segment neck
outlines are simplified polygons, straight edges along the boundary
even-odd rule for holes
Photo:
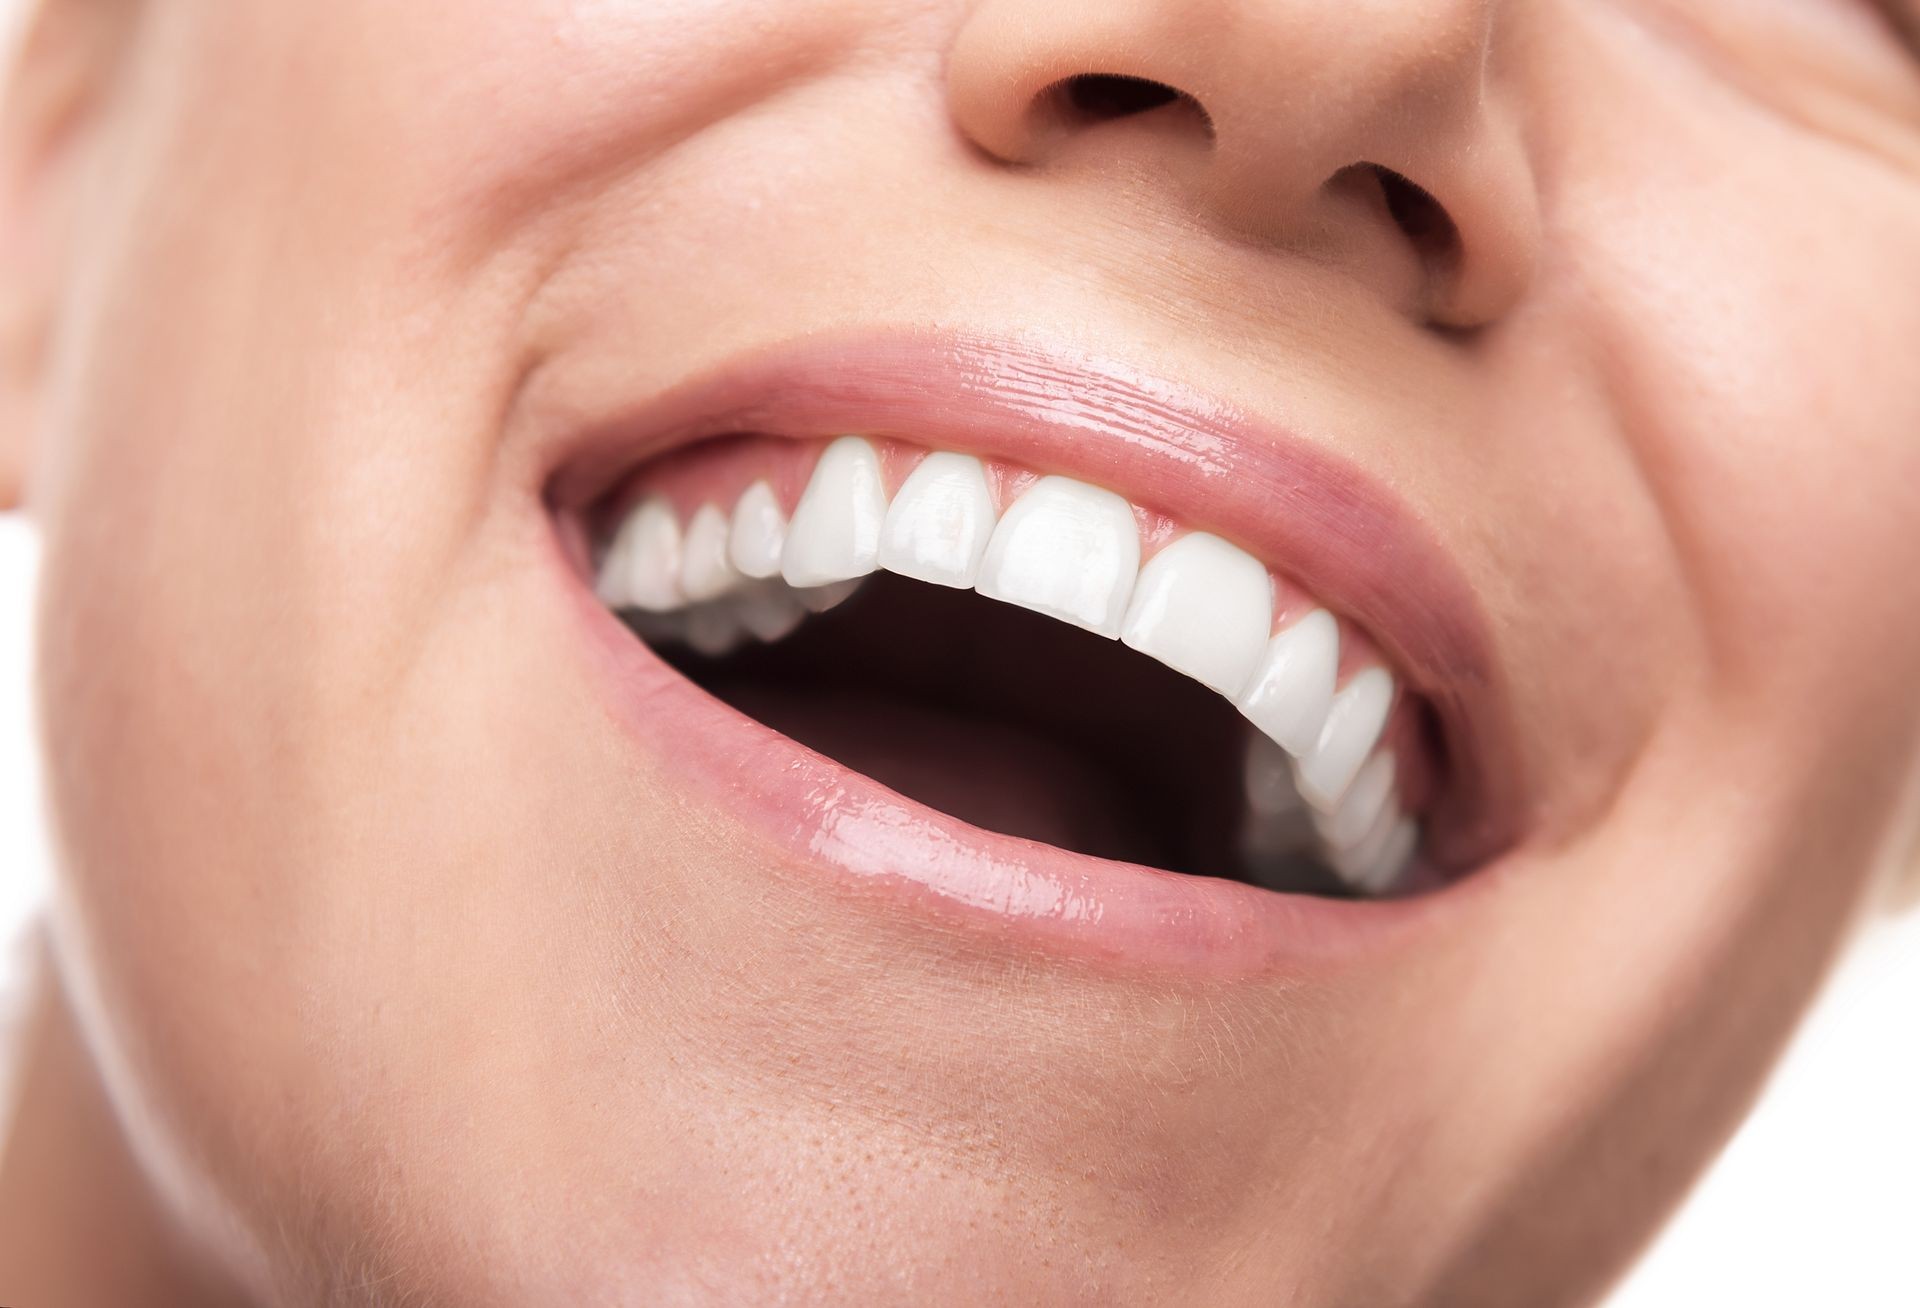
[[[133,1155],[41,940],[33,950],[26,1014],[9,1043],[0,1037],[0,1303],[65,1305],[69,1308],[182,1304],[237,1305],[241,1302],[193,1267]]]

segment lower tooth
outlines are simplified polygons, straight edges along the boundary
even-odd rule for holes
[[[742,625],[724,604],[707,604],[689,611],[686,617],[686,640],[689,646],[704,656],[717,657],[731,652],[739,646],[745,635]]]
[[[686,614],[682,612],[658,613],[627,608],[624,612],[624,620],[631,629],[650,645],[666,643],[685,643],[687,636]]]
[[[1251,813],[1258,817],[1292,814],[1304,811],[1304,804],[1293,781],[1290,756],[1262,732],[1251,732],[1243,773],[1245,796]]]
[[[1357,843],[1346,849],[1333,851],[1330,860],[1335,870],[1344,882],[1355,889],[1365,891],[1378,874],[1377,870],[1398,828],[1406,821],[1397,811],[1397,806],[1389,805]]]
[[[807,611],[802,601],[790,587],[776,581],[758,584],[743,592],[735,602],[736,612],[741,625],[759,640],[770,643],[781,639],[792,632],[804,621]]]
[[[1406,873],[1418,843],[1418,827],[1411,819],[1402,818],[1394,827],[1372,866],[1361,873],[1357,882],[1359,888],[1369,894],[1377,896],[1385,895],[1398,888]]]
[[[817,614],[826,612],[836,607],[854,594],[858,590],[862,579],[856,578],[814,587],[799,588],[794,591],[801,605],[809,612]]]

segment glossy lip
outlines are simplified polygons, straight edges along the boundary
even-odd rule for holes
[[[929,908],[976,921],[1014,923],[1047,942],[1096,956],[1242,973],[1379,938],[1443,912],[1463,886],[1385,904],[1323,900],[1086,857],[976,828],[919,805],[735,712],[665,666],[590,595],[584,519],[591,505],[645,459],[712,435],[748,431],[800,438],[862,432],[995,457],[1097,483],[1142,506],[1239,540],[1371,633],[1407,685],[1436,711],[1449,755],[1441,804],[1448,821],[1428,835],[1432,857],[1448,866],[1473,867],[1505,849],[1521,813],[1502,680],[1472,589],[1414,515],[1384,488],[1343,459],[1237,409],[1125,368],[1020,343],[925,332],[895,332],[812,340],[752,357],[555,439],[546,484],[564,567],[619,713],[642,742],[678,741],[670,766],[697,793],[715,797],[801,863],[823,869],[840,888],[861,895],[888,886]]]

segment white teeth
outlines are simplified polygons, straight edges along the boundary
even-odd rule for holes
[[[789,525],[782,553],[781,574],[794,587],[816,587],[869,574],[876,567],[880,533],[888,507],[876,452],[867,440],[849,435],[835,440],[823,451]]]
[[[737,588],[743,579],[728,558],[729,522],[714,505],[706,504],[697,509],[688,525],[684,541],[681,574],[681,587],[688,600],[697,603],[716,598]]]
[[[975,587],[980,594],[1025,607],[1110,637],[1116,637],[1138,572],[1139,534],[1130,504],[1116,494],[1066,477],[1050,476],[1039,479],[1009,508],[992,535]]]
[[[664,499],[648,499],[632,511],[619,528],[602,566],[598,588],[604,601],[615,608],[631,608],[660,613],[680,606],[685,600],[680,588],[682,542],[676,514]]]
[[[742,643],[745,633],[741,624],[728,605],[708,604],[689,610],[685,616],[685,637],[687,644],[700,654],[714,658],[729,653]]]
[[[1304,756],[1317,742],[1333,699],[1339,656],[1338,625],[1330,613],[1317,608],[1282,631],[1269,642],[1264,655],[1236,701],[1242,712],[1257,727],[1296,757]]]
[[[1361,873],[1357,883],[1363,891],[1375,895],[1383,895],[1394,889],[1405,874],[1418,843],[1419,829],[1416,823],[1408,818],[1402,818],[1395,824],[1385,845],[1373,865]]]
[[[1404,871],[1417,841],[1417,825],[1390,806],[1359,844],[1350,850],[1333,852],[1332,861],[1336,871],[1351,887],[1369,894],[1381,894],[1392,888]]]
[[[1272,624],[1271,582],[1266,567],[1244,551],[1209,533],[1192,533],[1163,548],[1140,572],[1120,638],[1128,645],[1226,695],[1234,695],[1246,681],[1260,657]]]
[[[755,579],[766,579],[779,575],[787,522],[771,487],[766,480],[754,482],[741,496],[734,510],[728,542],[729,561],[744,576]]]
[[[791,634],[803,621],[807,612],[801,600],[792,589],[777,581],[768,581],[748,587],[735,601],[737,617],[743,627],[761,641],[771,643]]]
[[[1355,886],[1371,871],[1382,855],[1400,818],[1397,808],[1389,807],[1377,815],[1375,820],[1356,843],[1347,848],[1331,851],[1331,864],[1343,880]]]
[[[1380,667],[1369,667],[1356,674],[1335,696],[1317,742],[1300,761],[1299,782],[1303,797],[1323,812],[1333,812],[1378,741],[1386,723],[1396,690],[1391,675]]]
[[[725,654],[750,637],[772,643],[850,597],[875,568],[1013,603],[1124,643],[1232,699],[1254,728],[1244,777],[1247,807],[1238,840],[1252,879],[1284,889],[1332,870],[1357,893],[1383,896],[1402,889],[1419,840],[1419,825],[1401,809],[1396,757],[1379,746],[1398,691],[1394,676],[1381,666],[1365,666],[1336,690],[1343,642],[1333,614],[1317,608],[1272,637],[1273,578],[1257,558],[1209,532],[1181,535],[1142,566],[1139,532],[1132,504],[1112,492],[1060,475],[1040,477],[1000,516],[980,459],[948,451],[925,454],[889,504],[877,451],[867,439],[846,435],[823,448],[790,522],[767,479],[752,482],[728,513],[714,504],[701,504],[683,531],[669,501],[655,494],[641,503],[620,523],[595,579],[596,592],[647,640],[679,641],[708,656]]]
[[[1316,815],[1315,823],[1326,843],[1336,850],[1353,848],[1372,829],[1395,793],[1395,758],[1391,750],[1380,750],[1368,759],[1331,815]]]
[[[995,510],[982,463],[975,457],[938,451],[925,457],[902,484],[887,512],[879,544],[878,565],[892,573],[939,585],[965,589],[974,586],[995,525]]]

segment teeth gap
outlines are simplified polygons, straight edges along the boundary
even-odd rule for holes
[[[1416,841],[1401,799],[1401,771],[1387,731],[1398,697],[1395,678],[1384,667],[1346,651],[1342,625],[1323,610],[1301,607],[1264,563],[1208,532],[1179,532],[1144,551],[1138,511],[1119,496],[1068,478],[989,469],[969,455],[925,453],[890,488],[881,449],[863,438],[845,437],[820,445],[790,516],[769,478],[757,478],[735,495],[706,499],[683,515],[660,495],[640,497],[606,536],[595,589],[644,640],[699,681],[730,660],[764,664],[767,644],[800,645],[877,572],[890,573],[885,591],[971,591],[1129,646],[1218,707],[1233,733],[1216,733],[1238,769],[1228,785],[1236,801],[1218,813],[1211,865],[1179,870],[1218,871],[1225,862],[1254,884],[1306,893],[1369,896],[1401,892]],[[1166,807],[1164,796],[1140,796],[1146,808]],[[950,638],[966,642],[964,624]]]

